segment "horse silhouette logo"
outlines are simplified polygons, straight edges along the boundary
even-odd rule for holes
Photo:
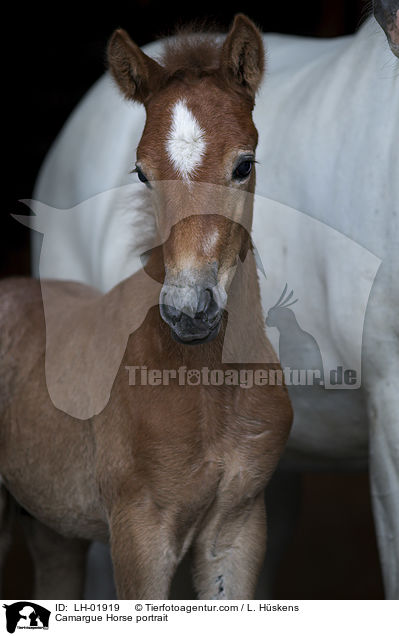
[[[6,626],[8,633],[13,634],[17,628],[20,629],[48,629],[49,619],[51,612],[47,609],[35,603],[28,601],[21,601],[8,605],[4,604],[3,606],[6,611]]]
[[[279,357],[282,368],[288,368],[299,377],[299,372],[306,373],[307,377],[309,372],[312,372],[313,383],[317,385],[324,385],[324,379],[323,362],[319,346],[315,338],[309,333],[303,330],[299,324],[294,312],[290,307],[298,302],[298,299],[291,300],[294,294],[293,289],[287,296],[288,284],[286,284],[282,293],[276,304],[269,309],[266,321],[266,326],[278,328],[279,334]]]

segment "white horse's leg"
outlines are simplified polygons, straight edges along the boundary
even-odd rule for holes
[[[370,468],[371,492],[374,516],[386,596],[389,599],[399,599],[399,397],[398,388],[399,368],[395,369],[391,368],[389,374],[383,379],[379,379],[375,386],[370,387],[369,411],[370,423]]]

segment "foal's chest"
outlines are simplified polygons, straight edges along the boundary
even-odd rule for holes
[[[112,479],[128,485],[132,498],[149,496],[158,507],[176,506],[187,511],[187,515],[198,515],[198,509],[209,506],[221,490],[233,488],[237,497],[251,496],[265,485],[268,471],[268,433],[267,412],[265,400],[259,395],[250,395],[250,391],[236,387],[181,384],[163,385],[149,385],[129,386],[130,419],[128,425],[123,425],[118,413],[119,399],[115,404],[115,409],[111,408],[115,425],[103,425],[98,430],[105,461],[111,447],[118,458],[118,466],[113,468]]]

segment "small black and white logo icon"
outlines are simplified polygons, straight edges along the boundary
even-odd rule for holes
[[[21,601],[8,605],[4,604],[3,606],[6,611],[6,626],[8,633],[13,634],[16,629],[48,629],[49,623],[49,619],[51,612],[45,608],[39,605],[29,601]]]

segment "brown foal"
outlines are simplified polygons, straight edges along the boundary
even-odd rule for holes
[[[286,443],[293,416],[285,386],[265,381],[246,389],[231,380],[235,373],[279,369],[277,359],[265,335],[255,261],[250,238],[251,232],[257,134],[251,115],[264,64],[263,40],[252,22],[239,15],[223,43],[195,34],[168,44],[161,63],[149,58],[120,30],[111,37],[108,52],[110,70],[125,97],[146,106],[146,124],[137,152],[136,170],[152,204],[159,234],[159,246],[152,250],[145,268],[104,295],[74,283],[42,281],[42,294],[39,281],[10,279],[0,283],[1,375],[0,404],[0,470],[4,483],[0,511],[4,546],[11,500],[30,512],[28,538],[36,564],[37,598],[78,598],[82,596],[85,552],[90,539],[110,541],[118,596],[123,599],[166,599],[175,570],[191,545],[194,553],[194,580],[199,599],[252,598],[266,545],[266,523],[263,493]],[[56,380],[49,384],[49,365],[63,348],[63,364],[84,382],[94,373],[85,356],[88,349],[101,350],[104,364],[113,359],[115,333],[127,333],[106,407],[98,413],[81,420],[62,409],[54,396],[63,390],[68,372],[58,368]],[[47,299],[52,305],[45,318],[57,325],[59,337],[46,340],[43,303]],[[199,370],[224,374],[225,382],[199,381]],[[194,370],[192,382],[180,383],[172,370]],[[156,370],[152,382],[138,382],[141,368]],[[104,330],[91,328],[93,316],[103,317]],[[135,314],[143,317],[131,332]],[[73,321],[68,312],[76,306]]]

